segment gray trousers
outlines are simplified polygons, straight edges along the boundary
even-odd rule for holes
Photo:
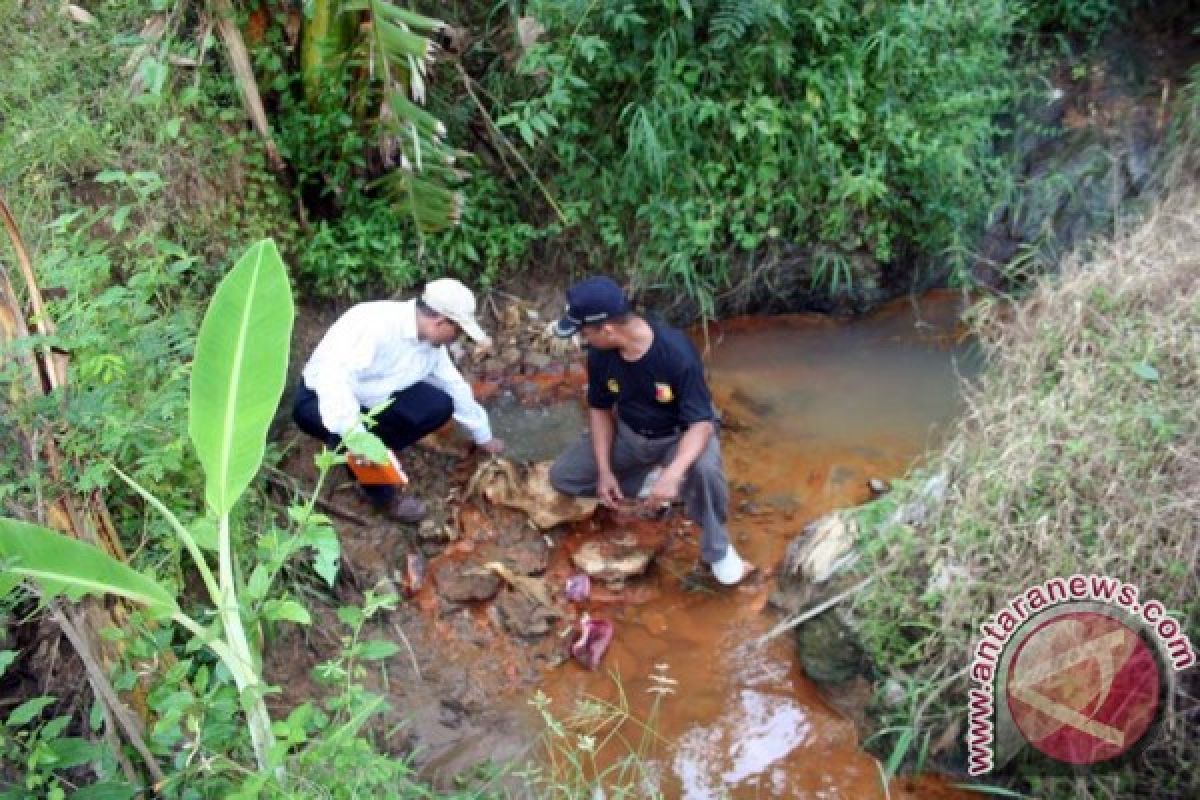
[[[681,487],[681,494],[688,516],[701,527],[701,559],[710,565],[724,557],[729,546],[729,539],[725,524],[727,519],[728,491],[717,434],[713,434],[702,454],[688,470]],[[617,418],[614,441],[610,457],[612,469],[626,497],[636,497],[646,477],[654,467],[667,464],[674,457],[683,434],[654,439],[640,436]],[[596,495],[598,474],[590,433],[586,433],[557,458],[550,470],[550,481],[557,490],[571,496]]]

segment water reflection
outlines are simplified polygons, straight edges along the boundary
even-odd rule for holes
[[[779,793],[786,785],[786,774],[779,766],[793,749],[804,742],[811,732],[805,711],[788,698],[743,688],[731,698],[731,708],[722,717],[710,724],[698,726],[684,733],[677,746],[673,766],[687,797],[714,798],[724,796],[725,786],[766,784]],[[727,760],[730,764],[715,781],[710,766]]]

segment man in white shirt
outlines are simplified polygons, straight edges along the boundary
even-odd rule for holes
[[[308,361],[295,397],[293,418],[300,429],[324,442],[331,450],[340,446],[342,436],[362,426],[359,414],[391,398],[391,403],[376,417],[372,431],[396,454],[453,418],[467,430],[478,447],[490,453],[501,453],[505,443],[492,435],[487,412],[475,401],[471,388],[455,366],[445,346],[464,333],[479,343],[489,341],[475,318],[476,301],[472,292],[458,280],[446,278],[428,282],[421,297],[402,302],[380,301],[357,304],[342,315],[327,332]],[[417,498],[397,492],[392,486],[361,486],[375,507],[402,521],[417,521],[425,516],[426,506]]]

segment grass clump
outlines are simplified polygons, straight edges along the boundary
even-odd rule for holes
[[[875,581],[858,599],[867,645],[884,671],[909,687],[909,708],[884,723],[909,732],[906,742],[941,739],[948,751],[962,744],[959,726],[966,720],[967,667],[984,620],[1025,587],[1052,577],[1085,572],[1113,576],[1139,587],[1143,598],[1162,601],[1195,641],[1200,625],[1200,552],[1195,531],[1200,515],[1200,424],[1200,192],[1190,188],[1175,190],[1145,222],[1101,251],[1089,264],[1069,259],[1057,281],[1044,285],[1017,307],[984,304],[976,324],[990,357],[990,370],[969,395],[960,431],[932,469],[946,488],[935,501],[917,480],[886,501],[895,507],[925,506],[921,524],[906,524],[903,515],[867,512],[864,545]],[[1200,744],[1186,722],[1197,714],[1195,675],[1184,672],[1177,697],[1154,744],[1123,771],[1099,777],[1054,780],[1023,778],[1021,788],[1041,797],[1192,797],[1200,770]]]
[[[612,701],[591,697],[582,698],[566,716],[556,716],[548,698],[539,690],[530,702],[542,719],[544,730],[537,743],[537,760],[517,773],[532,796],[543,798],[662,798],[661,777],[652,759],[662,740],[657,727],[661,705],[667,695],[674,694],[676,683],[667,673],[667,665],[659,664],[649,676],[651,684],[646,690],[654,696],[644,720],[635,715],[619,675],[612,675],[617,695]]]

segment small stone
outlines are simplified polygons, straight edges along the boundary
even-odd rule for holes
[[[419,524],[417,536],[420,541],[431,543],[443,543],[457,539],[457,533],[452,525],[432,519],[425,519]]]
[[[887,708],[892,709],[897,709],[901,708],[905,705],[907,698],[907,693],[903,685],[897,680],[893,678],[889,678],[884,685],[881,693],[882,701]]]
[[[505,348],[500,354],[499,358],[502,365],[506,368],[513,367],[521,361],[521,352],[515,347]]]
[[[524,364],[528,371],[537,372],[544,371],[551,365],[553,360],[547,354],[534,352],[535,353],[527,353],[524,358]]]
[[[627,577],[640,575],[645,572],[653,556],[652,550],[621,544],[611,540],[592,540],[582,545],[571,557],[574,564],[590,576],[604,582],[611,588],[622,586]]]
[[[462,564],[444,562],[435,569],[435,581],[438,593],[442,598],[453,603],[463,603],[473,601],[487,600],[494,596],[500,587],[501,580],[494,572]]]
[[[520,593],[506,589],[500,593],[493,607],[499,609],[499,617],[505,629],[514,635],[526,638],[532,638],[544,635],[552,630],[555,613]]]

